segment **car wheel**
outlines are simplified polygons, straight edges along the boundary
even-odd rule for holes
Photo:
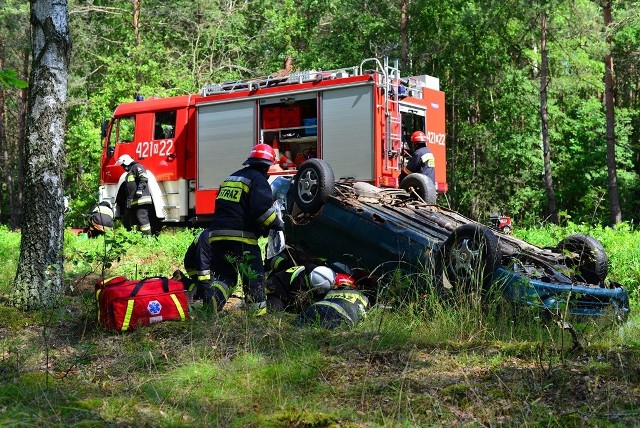
[[[437,195],[435,185],[431,179],[423,174],[419,173],[411,173],[402,180],[399,187],[407,191],[410,195],[415,196],[416,193],[426,204],[435,204]]]
[[[576,270],[579,275],[586,283],[603,286],[608,272],[608,258],[603,247],[598,240],[590,236],[582,234],[573,234],[563,239],[558,246],[559,250],[577,254],[575,257],[568,257],[566,263],[568,267]]]
[[[324,160],[312,158],[302,163],[298,170],[294,179],[294,200],[302,212],[309,213],[315,213],[322,207],[328,196],[333,194],[335,183],[334,175],[330,166]]]
[[[494,272],[498,269],[500,262],[500,253],[498,247],[498,239],[494,233],[485,227],[473,224],[466,224],[456,228],[450,236],[442,244],[439,255],[443,270],[445,282],[451,285],[451,291],[455,293],[467,293],[477,291],[481,293],[490,289]]]

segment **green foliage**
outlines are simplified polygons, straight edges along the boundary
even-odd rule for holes
[[[10,88],[10,87],[18,89],[22,89],[28,87],[27,82],[18,78],[18,73],[13,70],[4,70],[0,69],[0,84],[6,87]]]

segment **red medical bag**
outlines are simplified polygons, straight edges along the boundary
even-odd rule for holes
[[[182,283],[165,277],[152,277],[139,280],[128,280],[124,277],[120,276],[100,281],[96,284],[95,292],[98,308],[98,319],[102,326],[108,329],[123,331],[134,329],[140,326],[170,320],[185,320],[188,316],[188,304]]]

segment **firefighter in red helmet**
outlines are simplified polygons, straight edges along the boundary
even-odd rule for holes
[[[406,165],[403,169],[400,179],[402,180],[403,178],[412,173],[420,173],[431,179],[434,184],[435,182],[435,159],[433,154],[427,146],[427,137],[423,131],[414,131],[411,136],[411,141],[414,147],[414,152]]]
[[[258,245],[258,238],[267,234],[269,229],[284,230],[284,224],[273,206],[272,191],[267,179],[267,172],[276,160],[273,148],[267,144],[258,144],[253,147],[248,158],[244,163],[245,167],[229,175],[221,185],[215,203],[215,210],[208,231],[211,246],[210,263],[211,279],[221,281],[231,286],[237,282],[238,272],[240,272],[249,308],[254,314],[259,315],[266,313],[266,296],[264,286],[264,266],[261,251]],[[207,289],[204,298],[204,305],[209,304],[212,296]]]

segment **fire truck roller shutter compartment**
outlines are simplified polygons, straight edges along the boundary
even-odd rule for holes
[[[373,101],[371,85],[358,86],[324,91],[322,102],[322,119],[321,130],[322,140],[321,157],[331,165],[336,179],[352,177],[358,180],[374,180],[373,127]]]
[[[249,152],[255,143],[255,137],[256,133],[254,120],[255,100],[203,105],[198,108],[198,138],[197,147],[198,153],[197,184],[198,190],[216,190],[228,174],[239,168],[246,159]]]

